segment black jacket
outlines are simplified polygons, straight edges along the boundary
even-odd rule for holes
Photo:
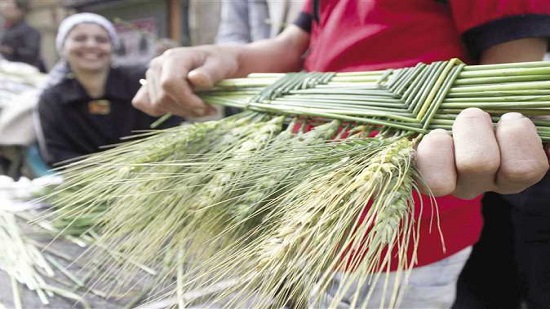
[[[38,105],[38,114],[41,128],[39,138],[42,154],[47,163],[51,164],[89,154],[101,151],[100,147],[119,143],[121,137],[129,136],[137,130],[151,130],[150,126],[157,118],[148,115],[134,108],[130,102],[140,87],[139,80],[144,76],[145,68],[141,67],[120,67],[111,69],[107,81],[106,91],[104,97],[92,99],[77,79],[67,77],[58,84],[44,91],[40,98]],[[179,124],[182,120],[177,117],[172,117],[160,127],[167,127]]]
[[[4,30],[4,34],[0,42],[1,45],[11,47],[14,51],[12,54],[2,53],[2,56],[7,60],[17,62],[23,62],[35,66],[43,71],[43,65],[40,53],[41,36],[39,32],[24,21],[22,21],[9,27]]]
[[[508,195],[504,196],[511,204],[515,206],[517,210],[534,215],[542,216],[550,218],[550,173],[549,171],[540,182],[518,194]],[[549,220],[548,230],[550,233],[550,222]]]

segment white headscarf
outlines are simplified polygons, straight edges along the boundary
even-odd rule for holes
[[[100,15],[92,13],[78,13],[66,17],[61,23],[58,30],[56,38],[56,49],[61,56],[64,43],[70,31],[76,26],[82,23],[92,23],[97,24],[104,28],[108,33],[114,48],[116,48],[118,44],[118,37],[112,23],[104,17]],[[70,71],[69,65],[67,63],[65,59],[60,59],[49,72],[46,82],[44,84],[44,88],[47,88],[56,85],[64,79]]]
[[[105,29],[108,33],[114,48],[116,48],[118,44],[118,37],[116,33],[115,29],[112,23],[104,17],[100,15],[92,13],[78,13],[69,16],[62,21],[59,27],[56,38],[56,48],[59,54],[63,53],[62,52],[63,46],[68,35],[71,30],[77,25],[84,23],[93,23],[99,25]]]

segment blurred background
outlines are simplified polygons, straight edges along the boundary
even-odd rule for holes
[[[102,15],[115,22],[116,28],[122,43],[116,54],[115,61],[121,64],[135,64],[147,62],[154,53],[155,46],[154,42],[160,38],[171,38],[183,46],[213,43],[218,29],[221,0],[30,0],[30,9],[26,19],[28,24],[37,29],[41,34],[42,39],[41,53],[48,71],[58,60],[54,42],[59,23],[68,15],[79,12],[93,12]],[[0,27],[0,38],[4,29]]]

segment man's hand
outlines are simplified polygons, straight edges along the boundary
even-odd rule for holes
[[[200,46],[189,48],[177,48],[169,50],[162,55],[152,60],[150,67],[146,73],[146,82],[137,93],[132,102],[135,107],[153,116],[158,116],[168,113],[186,117],[199,117],[209,115],[216,112],[213,107],[205,103],[194,93],[194,89],[211,87],[218,81],[225,78],[232,77],[238,70],[238,61],[235,47]]]
[[[214,108],[206,104],[194,93],[194,89],[207,88],[212,86],[221,79],[237,77],[243,77],[253,72],[290,72],[300,70],[302,66],[302,56],[309,46],[309,34],[293,25],[287,28],[275,38],[260,41],[244,45],[204,46],[171,49],[153,60],[146,74],[146,84],[138,92],[133,100],[133,106],[155,117],[167,113],[183,116],[198,117],[205,116],[215,112]]]
[[[477,108],[469,108],[459,114],[453,126],[453,132],[452,136],[444,130],[435,130],[425,136],[419,145],[417,151],[417,165],[427,185],[435,196],[442,196],[450,194],[463,199],[470,199],[485,192],[490,191],[507,194],[520,192],[541,180],[549,168],[548,158],[550,151],[545,151],[532,121],[518,113],[510,113],[503,115],[495,129],[488,114]]]

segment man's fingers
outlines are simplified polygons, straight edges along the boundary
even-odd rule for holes
[[[417,148],[417,157],[416,164],[424,181],[424,185],[430,189],[422,188],[423,193],[432,194],[435,196],[442,196],[450,194],[455,190],[457,178],[454,159],[453,139],[447,131],[440,129],[432,131],[423,138]]]
[[[217,82],[221,80],[227,76],[231,76],[232,71],[236,69],[236,63],[231,63],[227,60],[223,61],[219,58],[212,57],[207,59],[202,65],[189,72],[187,77],[190,84],[195,88],[201,89],[208,88],[212,87]],[[219,68],[224,68],[223,70]]]
[[[238,70],[238,56],[228,48],[221,51],[219,47],[204,46],[192,48],[177,48],[171,49],[151,61],[147,74],[147,91],[142,90],[135,98],[135,106],[148,113],[157,115],[163,113],[167,113],[187,117],[200,117],[217,113],[216,109],[204,102],[195,92],[198,88],[208,88],[221,79],[234,75]]]
[[[136,102],[136,106],[145,112],[155,115],[169,113],[186,117],[200,117],[206,115],[210,112],[211,108],[206,104],[194,93],[189,84],[187,78],[188,72],[193,69],[201,66],[205,56],[198,52],[186,52],[182,49],[177,53],[173,50],[167,51],[163,55],[152,60],[146,74],[147,82],[147,92],[150,100],[146,103],[139,99]]]
[[[501,165],[496,178],[497,188],[495,191],[506,194],[517,193],[541,180],[548,169],[548,159],[545,153],[540,137],[538,136],[536,128],[532,121],[518,113],[509,113],[502,116],[496,128],[496,136],[500,147],[501,161]]]
[[[150,115],[155,116],[160,116],[164,114],[164,112],[159,110],[155,109],[153,105],[149,104],[150,100],[149,95],[147,88],[147,86],[143,85],[138,91],[132,100],[132,105],[136,108]]]
[[[205,56],[200,53],[187,53],[190,55],[184,59],[181,57],[175,57],[173,52],[167,52],[164,60],[163,67],[169,69],[165,69],[160,73],[159,88],[161,89],[162,99],[160,103],[165,102],[174,103],[176,104],[169,104],[172,113],[184,116],[200,117],[206,115],[209,110],[209,106],[202,101],[194,92],[189,82],[189,73],[198,67],[203,66]],[[169,68],[178,68],[178,70],[171,69]]]
[[[492,121],[489,115],[483,111],[477,108],[470,108],[461,112],[457,117],[453,125],[453,135],[455,154],[455,160],[458,178],[457,181],[457,187],[453,195],[465,199],[471,199],[484,192],[495,190],[495,177],[500,165],[500,158],[499,147],[494,132]]]
[[[417,151],[417,165],[426,184],[436,196],[445,195],[451,193],[458,198],[469,199],[488,191],[493,191],[501,193],[517,193],[541,180],[549,169],[548,154],[544,147],[532,121],[518,113],[509,113],[502,116],[495,129],[490,116],[478,108],[471,108],[465,110],[458,115],[453,126],[453,134],[452,139],[444,130],[436,130],[425,136],[419,145]]]
[[[151,102],[156,102],[160,100],[161,99],[158,87],[158,80],[156,76],[160,73],[154,71],[160,71],[160,68],[158,69],[151,68],[146,71],[146,79],[147,81],[145,85],[147,87],[147,91],[149,95]],[[162,105],[158,104],[155,104],[156,109],[161,110],[163,110]]]
[[[191,71],[190,71],[187,77],[190,84],[196,89],[207,89],[213,86],[214,82],[213,83],[213,79],[203,67],[200,67]]]

